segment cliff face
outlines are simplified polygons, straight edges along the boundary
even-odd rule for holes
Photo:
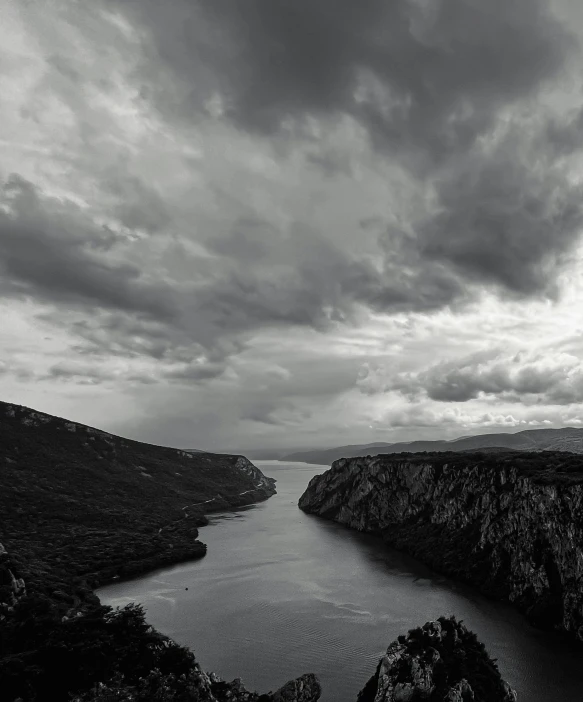
[[[473,584],[486,594],[512,602],[536,624],[561,630],[583,642],[583,457],[563,453],[513,454],[506,455],[464,454],[411,454],[343,459],[335,462],[330,470],[313,478],[299,502],[301,509],[336,521],[359,530],[379,534],[388,544],[411,553],[439,571]]]

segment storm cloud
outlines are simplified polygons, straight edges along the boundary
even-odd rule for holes
[[[157,2],[125,2],[116,5],[150,37],[154,47],[143,62],[140,78],[161,110],[171,110],[170,119],[192,119],[218,100],[221,118],[232,122],[236,127],[273,138],[318,140],[329,123],[347,116],[362,126],[375,148],[380,148],[388,160],[398,160],[433,197],[430,207],[400,229],[389,221],[381,239],[384,255],[382,282],[347,271],[347,286],[362,285],[356,296],[379,309],[446,305],[464,296],[471,283],[491,285],[518,295],[554,294],[554,279],[579,236],[582,217],[580,187],[572,185],[563,157],[581,150],[579,119],[551,113],[542,108],[544,92],[568,79],[578,40],[544,0],[489,3],[487,8],[476,0],[455,0],[435,2],[366,0],[357,5],[347,0],[252,0],[246,3],[176,1],[169,12]],[[173,77],[168,91],[160,80],[161,72]],[[313,162],[330,163],[315,154],[310,157]]]
[[[327,117],[348,114],[363,122],[373,137],[393,148],[419,150],[424,159],[429,155],[438,159],[469,146],[492,126],[500,109],[537,93],[543,82],[555,77],[574,48],[574,36],[555,18],[543,0],[520,0],[511,4],[497,0],[486,8],[476,0],[452,0],[435,2],[367,0],[356,4],[347,0],[251,0],[242,4],[221,0],[211,3],[178,0],[170,4],[171,12],[152,0],[129,2],[112,3],[137,21],[154,43],[155,55],[180,84],[175,92],[185,100],[167,104],[168,109],[184,110],[201,109],[215,96],[222,98],[224,115],[244,128],[271,133],[282,128],[288,118]]]
[[[214,447],[257,441],[335,442],[335,425],[359,440],[393,438],[408,427],[455,433],[457,427],[510,427],[533,421],[559,422],[581,398],[580,337],[576,313],[582,292],[581,270],[583,102],[579,76],[583,20],[567,2],[539,0],[435,0],[244,0],[100,0],[86,8],[64,1],[31,7],[29,2],[2,7],[4,87],[0,102],[3,123],[0,206],[0,293],[10,328],[2,347],[14,398],[36,398],[31,376],[44,388],[58,387],[58,412],[92,406],[73,397],[120,397],[117,425],[139,437],[154,430],[158,439],[196,446],[199,437]],[[555,350],[567,336],[575,339],[568,351]]]

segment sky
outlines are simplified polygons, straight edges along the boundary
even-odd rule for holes
[[[543,427],[583,426],[583,152],[583,6],[579,0],[283,0],[3,0],[0,11],[0,398],[144,441],[214,451],[337,446],[352,443],[441,438]]]

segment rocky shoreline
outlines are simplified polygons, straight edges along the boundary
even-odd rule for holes
[[[301,509],[362,531],[377,534],[387,543],[416,557],[438,571],[473,585],[486,595],[512,603],[539,627],[559,630],[574,640],[583,641],[583,462],[582,456],[555,452],[531,454],[406,454],[337,460],[325,474],[314,477],[298,503]]]
[[[95,635],[96,626],[101,629],[104,638],[109,634],[108,629],[119,628],[119,621],[124,622],[128,632],[118,631],[123,647],[144,648],[145,652],[138,653],[138,659],[152,656],[152,642],[157,650],[158,656],[152,659],[152,668],[147,673],[136,678],[120,672],[104,680],[95,681],[93,687],[71,697],[71,702],[107,702],[125,699],[142,702],[158,696],[164,689],[164,700],[187,702],[317,702],[323,691],[318,679],[312,672],[290,681],[276,691],[263,694],[247,690],[239,678],[229,682],[212,673],[203,672],[191,651],[179,646],[147,625],[142,609],[133,605],[115,611],[108,607],[95,606],[96,596],[91,594],[53,623],[48,635],[67,643],[71,635],[66,629],[78,630],[86,627]],[[501,677],[497,667],[475,635],[453,617],[443,617],[408,633],[391,643],[373,675],[358,696],[357,702],[411,702],[423,699],[437,702],[516,702],[516,694]],[[0,544],[0,624],[20,635],[18,621],[29,604],[25,581],[14,573],[15,566],[4,546]],[[46,699],[41,695],[22,696],[22,688],[11,669],[15,662],[19,668],[18,656],[10,656],[8,661],[0,659],[0,680],[11,702]],[[175,651],[169,673],[153,662],[163,659],[161,652]],[[61,699],[54,689],[48,688],[48,699]],[[54,637],[57,626],[61,631]]]
[[[276,492],[274,483],[244,457],[199,453],[142,444],[25,408],[0,402],[1,451],[3,487],[0,497],[0,691],[7,702],[110,702],[114,700],[184,702],[316,702],[322,691],[314,674],[305,675],[264,696],[247,690],[239,679],[229,682],[201,670],[192,652],[152,629],[142,608],[133,604],[115,611],[101,604],[92,589],[96,587],[206,554],[206,546],[197,540],[199,526],[205,523],[205,512],[236,508],[267,498]],[[411,632],[410,645],[400,640],[387,654],[376,673],[377,691],[370,697],[373,682],[368,685],[365,701],[383,702],[428,699],[437,702],[507,702],[506,687],[482,647],[459,645],[453,658],[448,652],[450,643],[469,640],[462,629],[439,621],[440,631],[457,631],[439,642],[435,623],[423,634]],[[481,692],[484,674],[499,696],[484,697]]]

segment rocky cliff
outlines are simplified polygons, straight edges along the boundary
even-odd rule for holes
[[[389,544],[412,554],[437,570],[475,585],[485,594],[512,602],[536,624],[560,630],[583,642],[583,458],[572,453],[479,454],[406,454],[337,460],[324,474],[313,478],[299,502],[300,508],[359,530],[378,534]]]
[[[436,621],[429,622],[420,628],[411,630],[407,636],[401,636],[389,646],[386,653],[381,659],[374,674],[358,697],[358,702],[412,702],[416,700],[427,700],[433,702],[515,702],[517,695],[501,677],[496,665],[486,652],[483,645],[474,634],[454,618],[443,617]]]

